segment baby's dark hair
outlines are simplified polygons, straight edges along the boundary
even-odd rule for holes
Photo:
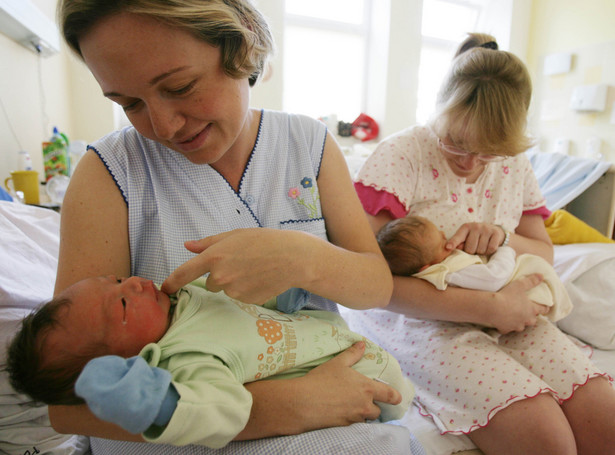
[[[423,237],[426,227],[425,220],[420,217],[412,216],[407,216],[389,222],[380,229],[376,236],[378,243],[383,254],[388,263],[392,273],[396,275],[406,276],[410,276],[420,271],[421,268],[432,260],[432,255],[423,250]]]
[[[18,392],[30,396],[35,402],[53,405],[71,405],[85,403],[82,399],[75,395],[74,385],[85,364],[91,359],[100,355],[104,355],[105,346],[89,346],[83,352],[76,354],[66,352],[56,353],[55,359],[48,359],[49,349],[45,342],[47,335],[52,331],[62,327],[61,316],[71,306],[71,300],[64,298],[55,298],[39,307],[22,320],[21,327],[12,340],[8,348],[7,370],[12,387]]]

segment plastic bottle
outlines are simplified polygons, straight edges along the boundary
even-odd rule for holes
[[[57,127],[54,127],[51,139],[47,142],[43,142],[43,155],[45,174],[45,180],[47,181],[55,175],[64,175],[68,177],[70,174],[70,163],[68,153],[69,140],[67,136],[59,131]]]
[[[33,168],[31,157],[27,151],[22,150],[18,152],[18,170],[32,170]]]
[[[70,144],[68,148],[70,163],[70,175],[72,176],[79,161],[85,154],[87,150],[87,142],[80,140],[73,140]]]

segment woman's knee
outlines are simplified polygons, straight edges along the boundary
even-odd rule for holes
[[[487,426],[468,435],[485,454],[504,454],[511,453],[573,455],[577,453],[575,439],[571,428],[560,406],[550,394],[541,394],[535,397],[516,402],[496,414]]]
[[[584,386],[577,389],[572,397],[561,406],[574,434],[580,453],[615,454],[615,421],[613,417],[615,413],[615,390],[603,376],[589,380]]]

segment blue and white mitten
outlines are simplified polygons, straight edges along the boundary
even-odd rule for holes
[[[166,370],[148,365],[144,358],[136,356],[127,359],[117,356],[110,355],[93,359],[87,363],[75,384],[75,393],[84,399],[92,412],[100,419],[114,423],[131,433],[136,434],[142,433],[153,424],[164,425],[169,421],[177,405],[180,396],[171,382],[171,374]]]

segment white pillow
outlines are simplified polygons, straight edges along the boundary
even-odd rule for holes
[[[597,348],[609,350],[615,349],[615,244],[596,243],[555,246],[554,266],[565,285],[573,304],[573,310],[568,316],[557,323],[562,330]]]

